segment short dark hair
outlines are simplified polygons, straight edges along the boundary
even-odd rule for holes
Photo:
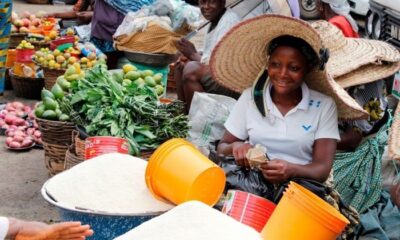
[[[268,55],[270,55],[279,47],[284,46],[291,47],[298,50],[302,53],[306,60],[308,64],[309,64],[313,67],[318,65],[319,63],[319,58],[317,54],[311,46],[304,40],[300,38],[288,35],[284,35],[276,38],[271,41],[268,47],[268,52],[267,50]]]

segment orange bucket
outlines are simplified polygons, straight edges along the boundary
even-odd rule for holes
[[[85,158],[86,160],[104,154],[117,152],[118,153],[128,154],[129,150],[129,146],[127,140],[123,138],[106,136],[97,136],[95,137],[90,137],[86,138],[85,143]]]
[[[222,212],[232,217],[238,221],[253,228],[259,232],[261,232],[275,208],[275,204],[264,198],[257,196],[253,194],[241,191],[235,190],[228,190],[227,197],[223,207]]]
[[[13,71],[15,75],[25,77],[35,77],[36,71],[36,66],[34,62],[22,62],[24,63],[18,62],[14,62],[14,64]],[[32,75],[28,76],[26,76],[23,69],[24,69],[24,65],[25,67],[29,67],[32,71],[31,70]]]
[[[342,214],[329,204],[308,190],[296,183],[291,182],[285,192],[282,198],[262,231],[263,239],[268,240],[288,240],[307,239],[330,240],[335,240],[337,237],[344,229],[349,222]]]
[[[183,139],[179,139],[175,138],[163,143],[153,154],[150,158],[146,169],[145,178],[147,186],[150,191],[157,199],[169,201],[177,205],[190,200],[197,200],[202,202],[211,206],[217,203],[224,189],[226,180],[224,171],[200,152],[190,143]]]

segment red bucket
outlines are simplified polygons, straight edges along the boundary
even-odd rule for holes
[[[122,138],[106,136],[97,136],[95,137],[90,137],[86,138],[85,143],[85,159],[90,159],[97,156],[104,154],[117,152],[118,153],[128,154],[129,150],[129,147],[128,142],[126,139]]]
[[[57,39],[50,42],[50,49],[53,50],[55,49],[60,45],[68,43],[74,44],[75,41],[75,37],[73,36],[65,36],[67,37],[62,37]]]
[[[232,217],[240,222],[253,228],[259,232],[261,232],[266,223],[273,212],[276,206],[275,204],[268,200],[250,193],[234,190],[228,190],[227,197],[223,207],[222,212]]]
[[[33,62],[32,60],[32,56],[35,54],[35,50],[33,49],[16,49],[16,62],[24,63]]]

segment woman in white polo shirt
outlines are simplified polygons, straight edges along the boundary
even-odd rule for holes
[[[339,138],[337,105],[341,116],[347,118],[366,117],[365,111],[339,87],[324,71],[324,65],[328,58],[327,50],[323,48],[320,37],[306,22],[276,15],[270,15],[251,19],[232,29],[217,46],[213,53],[210,65],[216,81],[228,88],[242,93],[225,124],[226,131],[218,146],[218,153],[225,155],[233,155],[238,165],[248,168],[249,164],[245,156],[248,150],[257,143],[266,147],[268,156],[272,160],[261,165],[261,170],[265,179],[271,183],[284,183],[293,178],[304,178],[324,182],[330,174],[337,142]]]

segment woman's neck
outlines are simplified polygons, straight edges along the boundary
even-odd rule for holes
[[[218,24],[220,20],[225,13],[226,11],[226,7],[222,12],[219,17],[211,21],[210,20],[210,25],[209,32],[211,32]]]
[[[271,91],[271,98],[273,102],[277,105],[288,107],[293,107],[297,106],[300,102],[302,98],[302,91],[301,87],[300,87],[293,92],[289,94],[280,94],[273,90],[275,89],[272,86]]]

